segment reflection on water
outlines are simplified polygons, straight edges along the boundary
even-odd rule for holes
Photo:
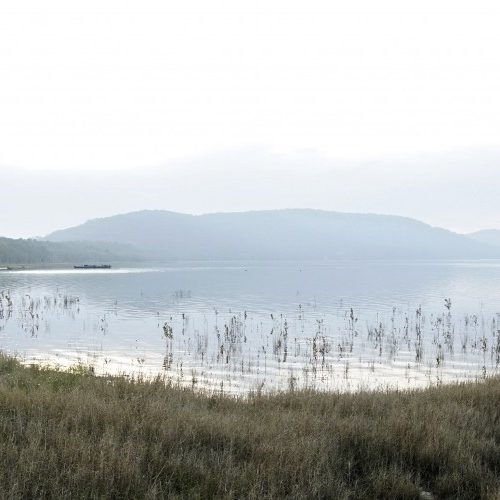
[[[99,373],[163,374],[179,383],[231,392],[309,387],[324,390],[393,387],[405,388],[485,376],[498,373],[500,355],[500,263],[496,261],[411,263],[397,262],[287,263],[202,263],[142,268],[114,268],[110,270],[29,270],[0,272],[0,349],[24,358],[66,366],[77,363],[92,364]]]

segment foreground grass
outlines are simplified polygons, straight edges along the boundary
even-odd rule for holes
[[[241,497],[418,498],[424,490],[440,498],[500,498],[500,380],[441,387],[418,392],[339,395],[304,392],[252,397],[242,400],[196,394],[190,391],[167,387],[161,382],[130,382],[122,378],[101,378],[85,372],[67,373],[33,367],[23,367],[15,360],[0,356],[0,497],[111,497],[115,498],[196,497]]]

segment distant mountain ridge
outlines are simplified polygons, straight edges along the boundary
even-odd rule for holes
[[[157,259],[190,260],[255,260],[264,259],[275,260],[312,259],[443,259],[500,258],[500,248],[490,244],[409,218],[397,216],[332,212],[308,209],[277,210],[191,215],[167,211],[147,210],[91,220],[79,226],[54,232],[45,238],[51,241],[89,241],[121,243],[139,248],[150,258]]]

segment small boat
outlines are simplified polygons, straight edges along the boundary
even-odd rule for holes
[[[83,265],[76,265],[75,264],[74,269],[111,269],[112,266],[108,264],[93,265],[85,264]]]

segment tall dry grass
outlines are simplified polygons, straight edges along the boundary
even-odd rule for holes
[[[213,498],[275,498],[417,498],[430,494],[437,498],[498,498],[500,494],[500,379],[407,392],[337,394],[294,392],[267,396],[255,395],[239,400],[165,386],[163,382],[128,381],[124,378],[99,378],[83,369],[68,373],[34,367],[24,367],[12,358],[0,357],[0,498],[149,498],[168,497]]]

